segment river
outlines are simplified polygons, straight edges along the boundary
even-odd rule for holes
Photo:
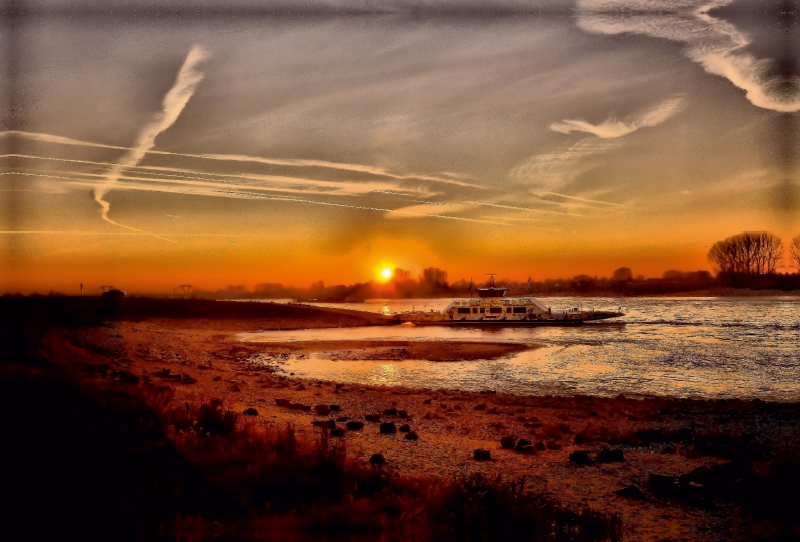
[[[330,361],[314,355],[309,359],[288,359],[283,369],[303,377],[369,385],[397,385],[435,389],[494,390],[505,393],[526,394],[625,396],[649,395],[700,398],[731,398],[800,401],[800,297],[709,298],[589,298],[581,300],[563,297],[538,299],[555,310],[581,305],[585,308],[612,309],[622,306],[626,316],[613,321],[592,323],[577,327],[551,327],[490,329],[404,326],[326,329],[240,334],[239,340],[261,342],[337,339],[471,340],[527,343],[538,347],[503,359],[456,362],[432,362],[424,360],[388,361]],[[337,307],[388,313],[416,309],[444,308],[451,299],[419,300],[369,300],[364,303],[326,305]]]

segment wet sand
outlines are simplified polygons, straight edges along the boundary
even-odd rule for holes
[[[322,430],[311,423],[330,420],[343,429],[347,420],[364,422],[363,430],[347,430],[343,438],[350,456],[365,463],[372,453],[381,452],[391,468],[401,476],[453,477],[473,471],[506,478],[525,477],[529,488],[549,494],[568,506],[621,514],[626,531],[625,540],[689,540],[750,539],[752,528],[734,503],[722,502],[711,508],[690,506],[674,498],[652,495],[648,488],[649,473],[684,474],[698,467],[723,464],[726,458],[700,452],[679,434],[721,433],[737,438],[754,431],[766,446],[799,449],[797,425],[786,425],[760,415],[758,402],[575,397],[527,397],[494,394],[488,381],[484,392],[373,387],[298,379],[282,370],[282,360],[320,351],[332,359],[481,359],[514,354],[519,345],[447,342],[328,341],[280,343],[237,343],[237,332],[297,328],[297,321],[272,320],[266,327],[264,321],[192,319],[154,319],[135,322],[126,321],[83,331],[82,341],[110,354],[110,363],[153,384],[173,387],[175,406],[221,397],[226,407],[238,412],[254,408],[253,424],[294,425],[299,434],[313,440]],[[588,449],[592,458],[603,448],[622,449],[624,461],[583,465],[569,460],[572,452]],[[403,433],[380,434],[378,422],[365,420],[368,414],[400,426],[407,423],[420,439],[406,440]],[[501,448],[500,439],[505,436],[529,440],[540,448],[525,453]],[[620,497],[614,491],[633,485],[645,492],[644,499]],[[491,461],[475,461],[472,452],[480,447],[491,451]]]

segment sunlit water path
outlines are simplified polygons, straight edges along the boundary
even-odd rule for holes
[[[608,308],[625,307],[624,324],[600,323],[575,327],[482,329],[402,326],[253,333],[239,335],[240,340],[264,342],[373,339],[511,341],[541,346],[508,358],[464,362],[394,361],[331,361],[314,354],[308,359],[290,359],[283,368],[302,377],[365,384],[401,385],[414,387],[477,390],[489,389],[518,394],[652,395],[714,398],[725,397],[800,400],[800,298],[651,298],[593,299],[583,300],[584,307]],[[337,307],[383,312],[445,307],[450,299],[433,300],[370,300],[366,303],[329,305]],[[578,305],[581,301],[568,298],[539,298],[554,309]]]

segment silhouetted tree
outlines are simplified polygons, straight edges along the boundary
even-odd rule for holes
[[[438,268],[430,267],[424,269],[420,281],[421,282],[433,284],[446,285],[447,283],[447,272]]]
[[[800,236],[796,236],[792,241],[791,250],[790,248],[791,257],[794,263],[795,267],[800,271]]]
[[[633,279],[633,274],[631,269],[626,267],[618,269],[614,271],[612,276],[611,281],[618,282],[629,281]]]
[[[393,273],[392,277],[395,282],[404,282],[410,280],[410,272],[401,268],[396,268]]]
[[[780,238],[766,232],[746,232],[718,242],[714,244],[708,254],[708,258],[719,267],[723,273],[742,274],[754,274],[758,275],[774,273],[777,265],[783,255],[783,250]]]

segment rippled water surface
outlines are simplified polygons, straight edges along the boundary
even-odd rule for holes
[[[240,340],[264,342],[333,339],[469,340],[528,343],[541,346],[509,358],[463,362],[395,361],[329,361],[313,354],[310,359],[290,359],[284,367],[299,376],[354,383],[396,385],[430,388],[488,389],[519,394],[661,395],[684,397],[732,397],[800,401],[800,298],[646,298],[600,299],[582,300],[583,307],[614,308],[622,305],[626,316],[616,321],[588,324],[578,327],[551,327],[490,329],[402,326],[312,330],[242,334]],[[414,309],[444,308],[450,299],[434,300],[372,300],[358,304],[335,304],[339,307],[378,312],[394,312]],[[565,298],[539,298],[556,309],[580,305],[580,300]]]

